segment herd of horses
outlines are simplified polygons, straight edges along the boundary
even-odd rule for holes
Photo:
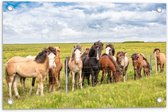
[[[102,75],[100,83],[102,83],[107,75],[107,83],[117,82],[121,81],[122,75],[124,83],[127,79],[127,70],[130,62],[126,51],[118,51],[115,57],[115,47],[111,44],[107,44],[105,48],[106,53],[102,54],[103,47],[103,43],[100,41],[96,41],[90,48],[86,48],[83,54],[82,51],[82,47],[78,44],[74,47],[70,56],[65,58],[65,63],[64,61],[66,75],[72,74],[72,91],[74,91],[75,85],[80,87],[82,90],[86,78],[89,86],[90,84],[90,77],[92,86],[96,86],[98,82],[98,75],[100,71],[102,71]],[[19,98],[20,96],[18,92],[17,85],[17,81],[19,78],[25,88],[25,82],[26,78],[32,78],[32,83],[30,91],[30,95],[32,92],[32,90],[35,84],[35,80],[38,79],[38,86],[36,94],[39,95],[39,93],[44,96],[43,89],[43,82],[48,73],[49,78],[49,92],[55,91],[56,87],[60,88],[60,73],[63,67],[61,60],[61,51],[59,47],[53,47],[49,46],[49,47],[44,49],[40,52],[39,52],[37,56],[29,56],[25,57],[17,56],[10,58],[7,62],[5,66],[6,80],[8,85],[9,97],[12,98],[12,86],[14,89],[15,97]],[[131,55],[131,56],[134,73],[134,79],[142,77],[142,69],[145,76],[150,76],[151,67],[148,61],[142,53],[135,53]],[[156,71],[159,71],[159,65],[160,67],[160,72],[164,72],[164,67],[166,60],[165,54],[160,52],[160,48],[155,48],[153,52],[155,58],[156,66]]]

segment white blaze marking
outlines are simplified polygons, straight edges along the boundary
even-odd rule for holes
[[[75,53],[74,51],[75,55],[75,60],[78,61],[80,60],[81,55],[81,51],[78,49],[76,49]]]
[[[50,53],[48,56],[49,60],[49,68],[55,68],[56,66],[55,61],[55,57],[54,53]]]

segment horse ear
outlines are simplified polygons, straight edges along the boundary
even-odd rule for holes
[[[124,52],[124,56],[127,56],[127,52]]]

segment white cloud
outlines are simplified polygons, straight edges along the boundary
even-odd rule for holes
[[[97,40],[108,41],[120,41],[133,40],[156,41],[166,41],[166,13],[164,8],[163,13],[158,13],[153,9],[149,8],[156,6],[152,4],[122,4],[98,3],[77,3],[76,5],[58,6],[53,3],[48,3],[44,2],[39,6],[31,8],[30,6],[23,4],[18,8],[13,11],[9,11],[3,12],[3,39],[4,43],[15,43],[48,42],[92,42]]]

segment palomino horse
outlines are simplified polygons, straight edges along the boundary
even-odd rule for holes
[[[155,64],[156,72],[159,71],[159,65],[160,67],[160,72],[163,72],[164,70],[164,66],[166,62],[166,57],[164,53],[161,53],[159,48],[155,48],[153,52],[154,54],[155,60]]]
[[[111,55],[103,54],[100,59],[100,64],[102,72],[101,84],[103,81],[107,70],[108,71],[112,71],[113,73],[113,77],[115,82],[121,81],[120,80],[121,74],[120,69],[116,62],[113,58],[114,57],[109,56]],[[110,74],[112,73],[108,74],[107,83],[108,83],[109,78],[110,80],[110,84],[112,81],[112,74]]]
[[[57,53],[55,58],[55,62],[56,66],[55,68],[51,68],[49,71],[49,92],[54,91],[55,91],[55,89],[56,83],[58,88],[60,87],[60,73],[62,69],[62,64],[61,60],[60,53],[61,52],[59,47],[55,47]]]
[[[120,70],[121,70],[123,75],[124,81],[125,82],[127,78],[127,74],[126,73],[128,68],[129,62],[129,60],[126,52],[120,51],[118,52],[117,52],[116,56],[117,60],[116,61],[120,68]]]
[[[137,74],[140,79],[142,77],[141,72],[141,71],[143,67],[144,74],[145,76],[149,76],[150,74],[150,65],[147,60],[144,56],[143,54],[133,53],[135,54],[131,54],[133,55],[131,56],[134,69],[134,80],[136,80],[136,78]]]
[[[20,97],[18,92],[17,85],[17,80],[18,76],[22,77],[31,78],[36,77],[38,80],[38,88],[36,93],[38,96],[39,92],[43,95],[43,80],[45,77],[48,71],[49,67],[52,67],[54,62],[54,58],[56,54],[56,52],[53,52],[55,48],[51,47],[47,47],[49,48],[45,49],[38,54],[35,59],[36,60],[30,60],[24,57],[17,56],[10,58],[6,64],[5,68],[6,72],[6,80],[8,85],[9,91],[9,97],[12,98],[12,92],[11,87],[12,89],[12,84],[13,84],[15,95],[18,99]]]
[[[90,49],[89,52],[88,57],[89,55],[88,62],[89,63],[84,63],[85,68],[86,67],[89,67],[90,69],[89,73],[90,72],[92,76],[92,86],[95,86],[98,82],[98,76],[100,69],[100,65],[99,61],[101,53],[103,49],[103,43],[99,41],[98,41],[94,43]]]
[[[82,66],[83,66],[81,58],[81,47],[79,45],[75,45],[77,46],[74,46],[74,49],[72,53],[71,57],[67,57],[66,59],[68,62],[68,73],[71,72],[72,76],[72,91],[74,91],[75,81],[75,75],[77,75],[77,79],[78,78],[80,79],[78,81],[80,82],[77,82],[76,80],[77,84],[78,86],[78,84],[79,83],[81,90],[82,88]],[[65,62],[65,66],[66,68],[66,64]]]

